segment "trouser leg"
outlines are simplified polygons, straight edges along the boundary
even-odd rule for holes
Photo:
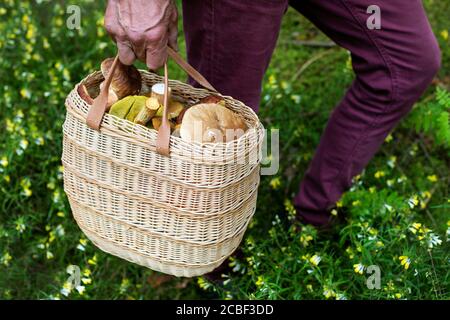
[[[379,148],[388,134],[408,111],[430,83],[440,67],[440,51],[420,0],[379,0],[375,3],[381,8],[381,30],[369,30],[366,24],[368,7],[373,4],[372,0],[295,0],[290,3],[337,43],[351,52],[356,79],[341,102],[335,109],[330,118],[314,156],[300,186],[300,190],[295,199],[295,203],[301,217],[308,222],[317,225],[328,223],[329,217],[327,209],[335,203],[350,186],[353,177],[361,172]]]
[[[379,0],[377,3],[381,10],[381,30],[369,30],[366,25],[368,7],[373,4],[371,0],[292,0],[291,4],[337,43],[351,52],[356,79],[341,102],[332,113],[314,157],[305,175],[294,203],[306,221],[315,224],[324,224],[330,219],[327,211],[351,185],[352,178],[361,172],[379,148],[387,135],[407,112],[429,84],[439,68],[440,60],[439,49],[420,0]],[[235,97],[257,110],[259,105],[262,78],[267,67],[277,39],[281,20],[286,8],[286,1],[258,0],[241,1],[237,0],[184,0],[183,5],[183,16],[189,62],[205,76],[221,93]]]
[[[186,42],[188,60],[221,94],[230,95],[243,102],[257,111],[259,107],[262,79],[267,68],[278,37],[281,21],[288,4],[287,0],[273,1],[274,0],[183,0],[183,19]],[[191,84],[195,84],[191,79]]]

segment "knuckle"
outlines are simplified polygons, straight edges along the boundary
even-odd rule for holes
[[[141,42],[144,40],[145,36],[142,32],[136,31],[129,31],[127,35],[130,41],[134,43]]]
[[[146,33],[145,37],[148,42],[151,43],[155,43],[159,42],[163,39],[164,35],[165,34],[163,29],[161,28],[156,28]]]
[[[108,33],[112,34],[115,33],[115,24],[110,21],[106,20],[105,19],[104,26],[104,27]]]

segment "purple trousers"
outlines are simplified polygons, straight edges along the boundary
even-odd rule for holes
[[[440,50],[425,13],[421,0],[315,0],[207,0],[183,0],[184,27],[189,62],[198,70],[223,94],[232,96],[244,102],[257,111],[259,106],[263,76],[267,68],[277,40],[282,18],[289,4],[313,23],[339,45],[350,51],[356,79],[331,115],[318,147],[301,184],[294,203],[301,218],[312,225],[324,225],[330,220],[329,210],[351,185],[352,178],[361,172],[380,147],[387,135],[408,112],[430,83],[440,67]],[[372,14],[366,11],[373,3],[381,8],[381,29],[368,28],[367,21]]]

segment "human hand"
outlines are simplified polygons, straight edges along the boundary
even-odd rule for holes
[[[105,14],[105,28],[117,44],[120,60],[124,65],[131,65],[137,59],[146,63],[149,69],[155,70],[161,67],[167,59],[167,44],[177,51],[178,48],[177,43],[178,29],[177,24],[178,14],[176,6],[173,0],[109,0]]]

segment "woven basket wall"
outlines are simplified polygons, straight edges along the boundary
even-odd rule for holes
[[[178,276],[193,277],[209,272],[221,264],[238,246],[255,211],[259,176],[259,168],[264,130],[255,113],[242,103],[229,97],[225,97],[227,107],[242,116],[250,129],[239,139],[227,143],[213,144],[189,143],[172,135],[170,142],[170,158],[156,153],[157,131],[105,114],[100,131],[96,131],[88,127],[85,120],[90,106],[79,97],[76,86],[66,99],[67,116],[63,127],[63,143],[64,189],[68,197],[75,220],[89,239],[102,250],[154,270]],[[178,81],[169,81],[172,94],[183,98],[192,103],[209,94],[207,90],[194,88]],[[90,92],[98,92],[99,84],[104,80],[100,72],[95,72],[82,81]],[[160,76],[141,70],[144,83],[148,86],[164,81]]]

